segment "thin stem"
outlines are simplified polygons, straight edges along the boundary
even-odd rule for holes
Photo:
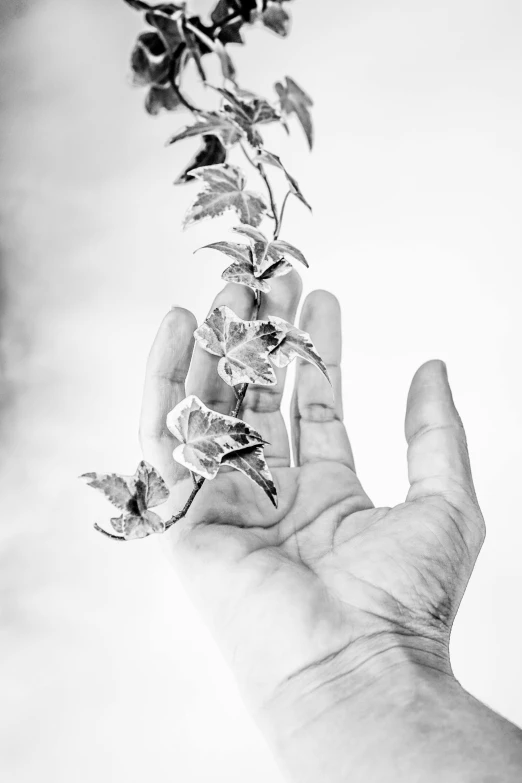
[[[215,52],[216,52],[216,46],[214,40],[208,36],[191,23],[187,21],[185,24],[185,27],[193,32],[195,36],[199,38],[208,48]]]
[[[194,487],[185,505],[182,510],[170,518],[165,524],[165,529],[168,529],[174,524],[186,515],[191,506],[193,501],[203,485],[205,480],[203,477],[200,477]]]
[[[248,153],[243,143],[241,141],[239,144],[242,151],[248,161],[253,167],[257,169],[265,184],[268,193],[272,212],[272,216],[275,222],[274,235],[276,231],[277,233],[280,220],[278,216],[278,212],[272,187],[262,163],[254,161]]]
[[[280,211],[278,224],[276,229],[274,232],[274,240],[278,239],[282,225],[285,209],[289,198],[292,194],[292,190],[288,190],[286,194],[282,203],[281,209]]]
[[[106,537],[112,540],[119,541],[126,541],[126,539],[122,536],[115,535],[110,533],[106,531],[102,528],[96,523],[94,523],[94,529],[101,533]]]
[[[180,101],[189,111],[197,116],[201,113],[201,110],[189,102],[189,101],[183,94],[180,87],[176,82],[175,73],[176,75],[176,61],[177,60],[173,59],[170,68],[168,78],[173,90],[174,90]],[[185,51],[181,56],[185,57],[186,53]]]

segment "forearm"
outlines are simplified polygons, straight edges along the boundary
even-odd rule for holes
[[[392,655],[379,674],[359,672],[356,677],[338,672],[329,683],[306,684],[300,697],[294,690],[272,704],[260,722],[288,779],[296,783],[396,783],[436,783],[496,783],[518,783],[522,778],[522,731],[469,695],[451,675],[417,662],[407,662]]]

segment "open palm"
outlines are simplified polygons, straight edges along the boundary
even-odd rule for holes
[[[397,645],[430,656],[433,665],[447,671],[449,630],[484,537],[483,521],[474,493],[463,427],[453,402],[444,365],[437,361],[427,362],[415,375],[408,398],[406,426],[410,488],[406,502],[394,508],[374,508],[356,476],[352,453],[342,419],[341,360],[341,328],[338,301],[325,291],[315,291],[305,301],[300,326],[309,332],[330,373],[334,392],[314,366],[299,362],[292,406],[292,437],[295,466],[291,466],[289,439],[280,409],[286,371],[277,369],[278,387],[250,387],[245,400],[244,417],[271,444],[264,450],[278,489],[279,505],[275,510],[260,489],[234,470],[222,470],[213,482],[205,482],[187,515],[166,534],[171,553],[191,595],[201,607],[254,707],[266,703],[297,678],[315,677],[321,668],[355,667]],[[159,469],[171,488],[170,513],[182,508],[191,490],[191,477],[171,458],[176,442],[165,426],[166,413],[188,393],[197,394],[210,408],[227,413],[234,405],[234,392],[216,374],[217,358],[193,345],[194,315],[176,307],[163,320],[148,361],[140,433],[145,458]],[[274,315],[290,321],[295,317],[302,287],[296,272],[273,281],[272,291],[264,297],[259,317]],[[254,299],[246,288],[229,283],[211,306],[229,305],[241,318],[251,317]]]

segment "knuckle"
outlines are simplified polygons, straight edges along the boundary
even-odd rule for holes
[[[324,402],[309,402],[300,409],[300,418],[311,423],[327,423],[337,420],[341,420],[333,404]]]

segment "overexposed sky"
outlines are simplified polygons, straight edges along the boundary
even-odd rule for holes
[[[24,783],[200,782],[255,783],[278,780],[271,757],[244,711],[219,654],[152,540],[119,547],[95,536],[90,524],[107,516],[107,504],[75,478],[87,470],[132,472],[138,459],[137,424],[145,358],[159,321],[173,303],[191,307],[201,321],[221,283],[221,267],[214,254],[191,255],[198,246],[227,237],[228,217],[180,233],[181,218],[196,190],[171,184],[197,145],[191,140],[166,149],[163,142],[185,117],[169,115],[152,119],[142,109],[143,94],[129,85],[127,61],[141,18],[117,0],[40,0],[19,5],[19,14],[4,22],[0,43],[2,106],[0,192],[2,236],[3,344],[8,364],[4,399],[0,592],[5,685],[0,756],[4,779]],[[269,130],[270,148],[281,155],[314,206],[313,218],[297,203],[289,208],[284,238],[299,245],[312,261],[304,286],[332,289],[340,298],[344,315],[345,412],[360,475],[375,504],[401,502],[407,489],[403,419],[408,385],[417,366],[428,358],[444,358],[467,431],[477,490],[489,533],[454,629],[453,660],[457,676],[473,694],[522,725],[520,598],[522,427],[521,283],[522,79],[522,8],[517,0],[412,0],[321,3],[295,0],[293,33],[287,41],[254,29],[235,56],[243,86],[270,96],[273,82],[289,73],[315,98],[316,146],[310,155],[298,127],[290,139]]]

